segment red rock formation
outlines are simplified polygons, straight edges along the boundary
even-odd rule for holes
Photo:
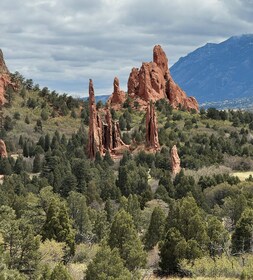
[[[181,170],[180,163],[180,159],[178,154],[176,145],[174,145],[171,150],[171,162],[172,174],[174,175],[178,174]]]
[[[8,156],[5,143],[1,138],[0,141],[0,157],[3,158],[7,158]]]
[[[7,87],[10,86],[14,88],[14,84],[11,81],[10,73],[9,72],[4,60],[2,52],[0,48],[0,105],[2,105],[5,103],[6,103],[5,95]]]
[[[97,152],[101,154],[103,153],[102,136],[102,122],[100,117],[96,109],[96,105],[94,91],[93,83],[91,79],[89,81],[89,128],[88,149],[88,156],[89,158],[94,159]]]
[[[146,107],[149,101],[153,101],[154,102],[160,99],[167,98],[169,102],[173,108],[177,108],[181,107],[189,110],[194,109],[198,112],[198,104],[195,98],[191,97],[187,97],[186,93],[175,83],[170,74],[168,66],[168,60],[161,46],[158,45],[153,48],[153,62],[147,63],[143,63],[139,71],[137,68],[133,68],[128,80],[128,93],[131,97],[135,98],[139,98],[146,102]]]
[[[109,98],[107,104],[115,109],[119,109],[123,103],[124,103],[126,99],[126,95],[124,91],[120,90],[119,81],[119,80],[116,76],[114,79],[113,87],[114,85],[114,90],[112,94]]]
[[[88,156],[90,159],[94,159],[97,152],[101,155],[105,155],[104,154],[107,149],[111,154],[115,154],[122,150],[123,150],[129,147],[122,141],[118,122],[112,120],[111,114],[108,108],[105,110],[104,123],[101,117],[96,108],[94,89],[93,84],[91,79],[89,85],[89,108],[90,112],[89,127]]]
[[[135,93],[139,91],[139,69],[137,68],[132,68],[132,70],[129,77],[128,82],[128,93],[130,96],[135,95]]]
[[[155,150],[159,150],[160,147],[158,137],[158,132],[157,121],[155,112],[155,108],[153,102],[150,102],[150,104],[147,108],[146,119],[146,146],[151,149]]]

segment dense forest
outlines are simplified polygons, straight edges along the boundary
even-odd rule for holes
[[[94,161],[87,158],[89,112],[88,102],[35,85],[16,72],[12,78],[20,81],[20,90],[14,93],[11,88],[7,90],[7,101],[1,113],[1,137],[7,145],[8,157],[0,159],[1,182],[0,187],[0,279],[28,279],[51,280],[66,279],[109,280],[147,279],[152,275],[159,277],[165,275],[219,277],[249,279],[253,277],[253,178],[250,174],[245,178],[235,175],[253,171],[253,113],[245,111],[220,111],[213,108],[201,109],[199,113],[173,109],[164,99],[155,103],[158,119],[160,150],[154,153],[145,151],[145,112],[138,110],[138,103],[131,107],[128,98],[121,111],[110,110],[113,118],[118,120],[123,141],[132,148],[115,160],[107,151],[103,157],[98,152]],[[182,169],[175,177],[171,172],[170,151],[173,145],[177,146]],[[104,104],[98,101],[97,109],[103,108]]]

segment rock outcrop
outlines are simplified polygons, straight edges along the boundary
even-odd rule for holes
[[[0,157],[3,158],[7,158],[8,156],[5,143],[1,138],[0,141]]]
[[[96,106],[94,90],[93,83],[91,79],[89,81],[89,120],[88,151],[88,157],[92,159],[94,159],[97,152],[101,154],[103,153],[102,136],[102,121],[97,111]]]
[[[181,170],[180,163],[180,159],[178,154],[176,145],[174,145],[171,150],[170,157],[171,155],[171,162],[172,174],[174,175],[178,174]]]
[[[153,48],[153,62],[143,63],[140,69],[136,68],[133,68],[130,74],[128,81],[128,94],[133,98],[139,98],[145,102],[147,107],[149,101],[156,101],[163,98],[167,99],[173,108],[184,108],[188,110],[193,109],[197,111],[199,110],[198,104],[195,98],[191,97],[187,97],[186,93],[175,83],[171,76],[168,66],[168,60],[165,53],[159,44]]]
[[[90,111],[89,127],[88,156],[90,159],[94,159],[97,152],[101,155],[104,155],[106,150],[108,150],[112,156],[117,154],[126,149],[129,147],[122,141],[121,136],[119,125],[117,121],[113,121],[111,115],[109,108],[106,109],[104,113],[104,121],[102,120],[101,113],[100,115],[96,108],[94,89],[92,80],[90,78],[89,85],[89,113]]]
[[[153,102],[151,101],[149,106],[147,107],[146,120],[146,145],[148,149],[157,150],[159,150],[160,147],[158,137],[158,132],[157,121],[155,112],[155,108]]]
[[[107,104],[113,108],[118,109],[120,108],[123,103],[124,103],[126,99],[126,95],[124,91],[120,90],[119,80],[116,76],[114,79],[113,87],[114,89],[112,94],[109,98]]]
[[[14,84],[11,82],[11,78],[10,73],[5,63],[1,49],[0,50],[0,105],[2,105],[6,103],[5,92],[6,94],[6,90],[10,85],[13,89],[14,88]]]

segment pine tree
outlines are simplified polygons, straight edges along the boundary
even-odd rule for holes
[[[109,165],[113,165],[114,163],[114,162],[111,157],[110,153],[107,149],[103,160],[104,160],[105,163],[106,161]]]
[[[130,273],[124,266],[123,260],[121,259],[118,251],[116,248],[112,249],[111,250],[109,246],[103,245],[97,253],[93,261],[89,263],[88,267],[87,268],[85,280],[103,280],[107,279],[114,280],[128,280],[132,278]]]
[[[57,264],[52,272],[50,279],[51,280],[73,280],[73,279],[68,272],[65,266],[61,263]]]
[[[36,154],[33,162],[33,173],[37,173],[41,171],[42,166],[40,156],[39,154]]]
[[[126,267],[131,271],[144,266],[146,262],[146,253],[143,251],[142,244],[139,238],[132,219],[131,215],[124,211],[125,210],[120,210],[115,216],[112,224],[109,236],[109,244],[112,250],[114,248],[119,248],[119,253],[121,257],[125,262]]]
[[[184,258],[185,254],[185,249],[187,245],[185,240],[180,233],[176,228],[170,228],[167,233],[166,236],[165,240],[161,243],[160,248],[160,261],[159,265],[162,271],[168,274],[173,274],[179,271],[180,267],[179,262]]]
[[[160,207],[155,207],[152,213],[150,222],[149,227],[144,239],[145,241],[145,247],[148,249],[152,249],[161,239],[163,235],[164,230],[165,216],[164,212],[163,211]]]
[[[81,241],[85,241],[87,236],[90,234],[91,230],[91,224],[88,212],[88,209],[85,196],[79,193],[71,191],[69,194],[68,199],[67,198],[71,218],[73,219],[75,227],[77,231],[77,236],[76,238]]]
[[[236,224],[235,230],[233,234],[232,235],[232,253],[239,253],[252,252],[253,237],[252,232],[253,234],[253,210],[249,208],[245,208],[247,209],[243,212],[241,217]]]
[[[68,215],[66,208],[64,204],[60,204],[53,200],[50,204],[46,214],[46,220],[43,226],[42,231],[42,240],[49,239],[49,240],[53,239],[59,242],[66,242],[69,248],[71,254],[75,253],[74,252],[74,232],[72,228],[71,222]]]

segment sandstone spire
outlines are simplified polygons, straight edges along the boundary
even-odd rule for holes
[[[126,95],[125,92],[120,89],[119,80],[116,76],[114,79],[113,86],[113,92],[111,96],[109,98],[107,102],[108,105],[113,108],[118,109],[122,106],[126,99]]]
[[[174,145],[171,150],[171,162],[172,174],[174,175],[178,174],[181,170],[180,163],[180,159],[178,154],[176,145]]]
[[[3,158],[7,158],[8,156],[5,143],[1,138],[0,141],[0,157]]]
[[[158,132],[157,121],[156,117],[154,104],[151,101],[150,104],[147,108],[146,119],[146,146],[151,149],[158,150],[160,147],[158,137]]]
[[[14,89],[14,85],[12,84],[10,74],[8,69],[5,63],[2,51],[0,48],[0,105],[2,105],[7,102],[6,101],[5,96],[6,90],[8,86],[12,86]]]
[[[102,122],[100,117],[97,112],[95,99],[93,83],[91,79],[89,81],[89,128],[88,149],[88,154],[89,158],[94,159],[96,154],[97,151],[101,154],[103,153],[102,138]]]
[[[124,149],[129,147],[122,141],[118,122],[112,120],[110,110],[111,109],[107,108],[101,112],[104,113],[103,121],[100,115],[96,108],[96,105],[93,84],[91,79],[89,85],[89,110],[90,114],[89,123],[88,156],[90,159],[94,159],[97,152],[103,155],[107,149],[111,154],[119,153]]]

